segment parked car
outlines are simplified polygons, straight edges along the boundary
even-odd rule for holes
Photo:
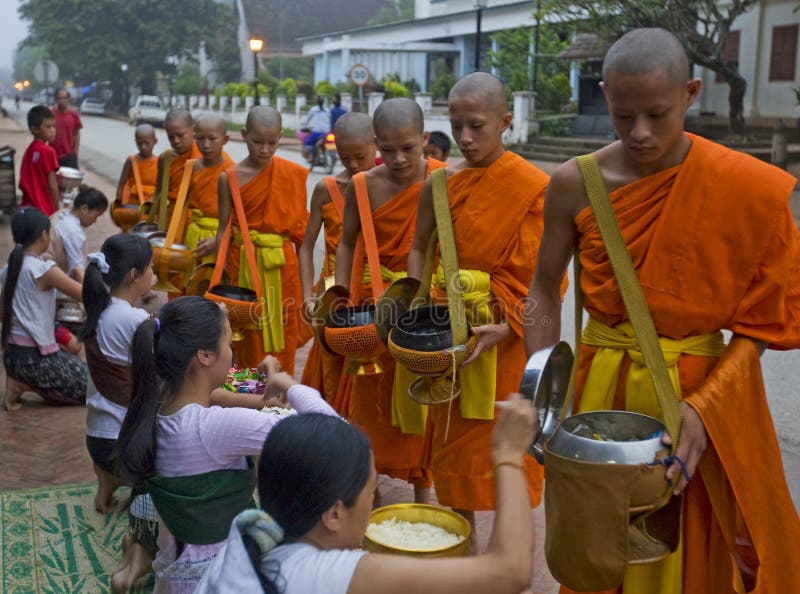
[[[148,123],[156,125],[163,126],[166,116],[166,112],[160,98],[156,96],[142,95],[137,98],[135,105],[129,111],[129,122],[132,126],[141,123]]]
[[[104,99],[97,97],[85,97],[81,103],[79,110],[80,114],[97,115],[105,115],[106,106],[106,102]]]

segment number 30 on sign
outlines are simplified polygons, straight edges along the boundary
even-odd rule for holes
[[[365,66],[361,64],[357,64],[352,66],[349,72],[349,77],[351,81],[355,84],[359,86],[365,86],[368,82],[371,75],[369,69]]]

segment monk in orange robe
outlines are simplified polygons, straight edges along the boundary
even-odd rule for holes
[[[233,343],[237,365],[255,368],[269,353],[278,359],[283,370],[293,374],[296,349],[300,341],[300,334],[302,293],[296,251],[302,242],[309,216],[306,204],[306,168],[275,155],[282,129],[281,114],[271,107],[257,106],[249,112],[245,128],[240,131],[248,149],[248,157],[218,176],[219,224],[218,243],[229,217],[233,217],[234,230],[238,238],[228,255],[227,271],[232,284],[252,287],[254,282],[262,282],[268,319],[259,320],[260,328],[244,330],[244,340]],[[238,230],[238,220],[233,210],[230,184],[238,184],[248,227],[255,246],[258,279],[253,280],[246,260],[241,258],[241,234]]]
[[[511,120],[502,83],[489,73],[474,73],[459,80],[449,94],[448,107],[453,135],[465,159],[446,169],[448,195],[460,275],[465,291],[466,308],[472,334],[479,338],[475,351],[458,370],[462,396],[450,406],[443,404],[429,406],[428,430],[431,434],[431,468],[438,501],[457,510],[474,525],[474,511],[495,509],[495,483],[490,452],[496,400],[504,400],[518,390],[526,360],[523,339],[522,307],[533,270],[543,226],[542,207],[549,176],[517,155],[504,150],[502,136]],[[413,246],[408,261],[409,276],[421,278],[429,240],[435,225],[431,180],[422,189]],[[528,454],[523,461],[532,505],[537,506],[541,497],[542,469]],[[444,284],[434,288],[444,298]]]
[[[311,198],[310,217],[298,256],[306,317],[310,316],[315,299],[313,253],[320,227],[324,224],[325,260],[320,281],[324,286],[326,277],[333,280],[336,251],[341,237],[344,202],[343,192],[353,175],[371,169],[374,165],[376,151],[375,136],[370,116],[362,113],[348,113],[338,119],[334,130],[339,158],[345,169],[337,175],[325,177],[316,185]],[[328,351],[315,341],[310,348],[302,377],[302,384],[317,388],[329,402],[334,402],[343,368],[343,358]],[[339,414],[345,415],[346,411],[338,410]]]
[[[187,160],[199,158],[201,155],[194,141],[194,122],[190,113],[183,109],[172,109],[166,116],[164,126],[172,149],[160,154],[158,164],[158,175],[156,183],[156,191],[159,196],[163,186],[162,180],[164,175],[168,175],[167,186],[166,185],[168,199],[167,220],[159,222],[159,226],[166,230],[185,172],[185,168]],[[169,169],[165,172],[165,162],[169,162]]]
[[[157,141],[155,131],[150,124],[141,124],[136,127],[134,137],[138,153],[129,157],[124,163],[116,189],[116,203],[121,204],[140,204],[152,200],[155,193],[158,173],[158,158],[152,154]]]
[[[382,103],[374,114],[373,123],[379,149],[384,163],[363,174],[365,180],[377,244],[382,280],[385,285],[404,276],[411,243],[419,193],[423,182],[432,170],[445,166],[441,162],[423,159],[422,152],[426,140],[422,110],[410,99],[392,99]],[[416,502],[428,501],[431,476],[424,464],[425,437],[424,428],[418,433],[406,433],[392,424],[392,393],[395,371],[394,360],[386,353],[380,358],[384,373],[352,376],[342,386],[342,393],[337,395],[337,407],[346,407],[348,419],[363,430],[371,440],[377,472],[405,480],[414,485]],[[345,194],[344,228],[336,259],[336,284],[349,287],[357,237],[361,226],[354,185],[350,184]],[[351,296],[356,302],[367,295]]]
[[[199,264],[212,263],[216,261],[216,237],[219,224],[218,213],[218,180],[222,172],[235,164],[223,148],[229,139],[224,120],[219,116],[207,114],[198,119],[195,124],[195,143],[203,158],[195,160],[188,188],[187,205],[187,223],[184,243],[193,250]]]
[[[689,78],[688,60],[678,39],[663,29],[637,29],[623,36],[606,54],[602,82],[618,141],[596,152],[602,177],[659,336],[673,340],[669,350],[680,349],[677,365],[682,426],[676,454],[686,463],[686,476],[675,462],[666,473],[684,495],[682,549],[661,562],[629,567],[622,586],[609,592],[669,594],[707,594],[800,592],[800,566],[797,561],[800,524],[785,482],[777,440],[765,398],[757,354],[767,345],[781,349],[800,347],[800,235],[787,203],[797,180],[779,169],[683,131],[684,115],[700,92],[701,80]],[[636,349],[626,311],[575,160],[570,160],[554,172],[545,203],[545,229],[530,297],[537,305],[526,320],[526,346],[529,354],[560,339],[560,307],[556,290],[576,244],[583,269],[580,281],[590,319],[584,332],[576,390],[576,411],[619,408],[661,416],[655,396],[631,385],[635,363],[628,354]],[[628,344],[611,385],[598,381],[594,363],[604,365],[620,344]],[[726,348],[720,330],[732,331],[735,337]]]

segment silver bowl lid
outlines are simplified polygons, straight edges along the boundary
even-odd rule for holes
[[[552,346],[537,351],[529,358],[524,371],[519,390],[525,398],[532,401],[538,410],[540,431],[536,441],[530,446],[529,451],[540,463],[544,462],[542,446],[553,434],[562,420],[568,416],[572,403],[572,395],[568,393],[569,380],[574,357],[569,343],[562,341]]]

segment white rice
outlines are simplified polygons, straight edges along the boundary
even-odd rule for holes
[[[447,531],[440,527],[428,523],[418,522],[398,521],[395,517],[379,523],[371,523],[367,526],[366,535],[373,541],[389,547],[424,551],[441,549],[453,546],[463,541],[464,537]]]
[[[278,406],[264,406],[261,410],[268,413],[276,414],[280,416],[288,416],[292,415],[297,414],[295,409],[291,408],[285,408]]]

